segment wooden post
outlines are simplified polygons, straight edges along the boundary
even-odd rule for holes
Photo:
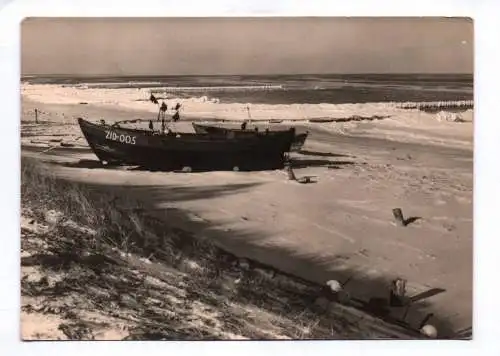
[[[406,280],[398,278],[394,280],[393,280],[391,284],[389,301],[389,305],[392,307],[400,307],[406,305]]]
[[[35,121],[38,125],[38,111],[35,107],[34,111],[35,115]]]
[[[392,210],[393,214],[394,217],[397,223],[401,226],[406,226],[406,222],[403,216],[402,210],[400,208],[396,208]]]

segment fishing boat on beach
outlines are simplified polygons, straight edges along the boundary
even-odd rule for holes
[[[302,148],[308,136],[309,132],[296,134],[294,128],[287,128],[259,131],[258,128],[251,129],[246,127],[246,123],[242,123],[240,127],[228,127],[197,123],[193,122],[192,125],[195,132],[199,134],[207,134],[224,136],[229,135],[234,135],[235,137],[250,136],[260,136],[271,135],[277,137],[284,135],[289,135],[290,130],[294,130],[295,135],[291,146],[290,151],[300,151]]]
[[[290,151],[293,142],[295,138],[295,130],[292,128],[279,134],[261,135],[233,135],[229,131],[227,135],[202,133],[173,132],[169,130],[167,132],[121,127],[117,124],[95,123],[78,118],[80,128],[90,147],[99,160],[107,164],[116,165],[135,165],[148,168],[174,170],[189,167],[194,170],[209,170],[228,169],[253,170],[280,169],[284,167],[286,153]]]

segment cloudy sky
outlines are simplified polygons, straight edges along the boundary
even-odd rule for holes
[[[28,18],[21,23],[21,50],[22,74],[123,75],[227,74],[336,73],[473,73],[473,20],[463,18],[415,18],[134,18]]]

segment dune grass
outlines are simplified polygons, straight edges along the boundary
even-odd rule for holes
[[[58,179],[48,167],[36,161],[23,159],[21,166],[22,235],[21,282],[23,329],[43,317],[47,323],[52,322],[52,332],[32,331],[22,333],[25,339],[128,339],[143,340],[254,339],[354,339],[407,337],[403,331],[389,327],[380,321],[335,303],[320,306],[315,303],[320,292],[317,287],[278,273],[253,267],[251,261],[244,261],[221,250],[208,241],[195,238],[186,232],[169,227],[168,221],[161,221],[148,215],[134,200],[126,196],[116,196],[103,189],[90,188],[82,184]]]

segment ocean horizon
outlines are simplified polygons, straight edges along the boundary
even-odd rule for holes
[[[150,88],[153,93],[174,94],[179,97],[205,96],[211,99],[217,99],[222,103],[242,103],[281,104],[306,103],[310,104],[327,103],[407,102],[473,100],[473,74],[457,74],[445,73],[433,74],[415,73],[407,74],[393,73],[389,74],[358,73],[354,74],[278,74],[256,75],[89,75],[23,75],[21,81],[28,84],[49,84],[71,86],[84,86],[91,89],[96,88],[116,89],[127,88]]]

